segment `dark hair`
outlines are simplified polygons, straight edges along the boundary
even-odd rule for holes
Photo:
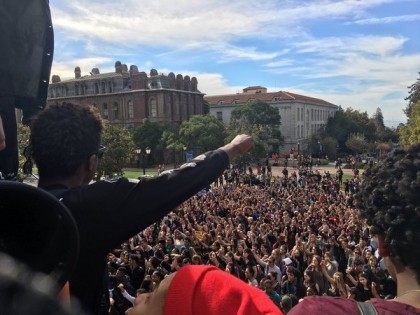
[[[420,162],[420,143],[406,150],[398,149],[389,154],[385,159],[365,172],[360,192],[355,198],[362,215],[372,227],[372,233],[384,235],[384,244],[389,251],[390,256],[397,258],[402,265],[411,267],[415,272],[417,281],[420,283],[420,241],[420,195],[420,174],[419,170]]]
[[[93,109],[87,106],[77,105],[70,103],[64,103],[49,106],[39,114],[32,124],[30,142],[33,158],[38,168],[39,175],[51,179],[64,178],[73,175],[84,161],[91,155],[96,153],[99,147],[102,128],[100,117]]]

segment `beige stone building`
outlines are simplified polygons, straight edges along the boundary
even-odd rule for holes
[[[326,125],[328,118],[333,116],[337,110],[338,106],[320,99],[284,91],[272,92],[267,92],[266,87],[256,86],[244,88],[242,93],[225,95],[207,96],[204,98],[210,105],[210,113],[226,124],[229,123],[232,111],[237,107],[251,101],[258,100],[265,102],[278,109],[281,117],[281,124],[280,129],[285,141],[283,149],[286,151],[292,148],[296,150],[299,144],[301,150],[307,146],[309,138]]]

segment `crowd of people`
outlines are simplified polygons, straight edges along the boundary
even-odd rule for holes
[[[264,291],[276,305],[286,312],[307,295],[326,295],[366,301],[373,297],[392,298],[396,293],[396,286],[376,252],[377,246],[365,222],[359,216],[353,205],[353,191],[340,189],[339,180],[337,176],[302,167],[299,172],[276,177],[262,168],[242,173],[234,169],[228,171],[205,192],[191,198],[157,223],[147,228],[108,255],[108,268],[114,308],[121,314],[132,305],[137,294],[153,291],[167,275],[187,265],[212,265],[229,273],[249,284]],[[354,178],[353,182],[359,182],[359,178]]]

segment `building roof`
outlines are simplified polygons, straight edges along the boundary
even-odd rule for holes
[[[75,82],[85,81],[96,80],[107,79],[117,77],[122,77],[125,75],[123,74],[114,72],[110,72],[108,73],[97,74],[87,75],[83,76],[79,78],[74,78],[65,80],[55,83],[50,83],[50,85]],[[127,76],[130,74],[126,73],[126,77]]]
[[[255,93],[251,94],[243,93],[223,95],[207,96],[206,95],[205,100],[209,102],[210,106],[223,105],[227,106],[236,104],[241,103],[245,103],[251,100],[258,100],[266,102],[296,102],[329,107],[337,107],[337,105],[328,102],[320,99],[284,91],[277,91],[279,92],[259,93]]]

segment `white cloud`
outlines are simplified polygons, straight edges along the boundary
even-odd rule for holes
[[[291,32],[299,32],[299,22],[320,18],[348,16],[353,15],[370,7],[390,1],[388,0],[365,0],[361,1],[349,0],[337,2],[330,0],[304,1],[288,1],[280,3],[274,0],[259,1],[253,0],[246,1],[240,0],[198,0],[194,1],[180,0],[139,1],[135,0],[115,1],[75,0],[62,5],[52,4],[53,21],[56,28],[74,34],[116,43],[136,43],[150,45],[161,45],[171,47],[181,47],[192,43],[211,42],[217,43],[226,42],[234,38],[247,37],[289,37]]]
[[[348,55],[354,53],[365,53],[379,55],[385,55],[390,54],[402,48],[407,39],[403,37],[381,36],[375,36],[369,35],[367,36],[341,37],[328,37],[320,39],[315,39],[299,42],[293,45],[296,47],[298,53],[310,53],[327,54],[331,56],[335,55],[339,56]]]
[[[368,25],[375,24],[388,24],[393,23],[408,22],[419,21],[420,19],[420,14],[410,14],[412,15],[407,15],[391,16],[379,18],[373,18],[361,19],[351,22],[345,23],[348,24]]]
[[[78,65],[81,69],[82,76],[89,74],[92,68],[102,66],[100,65],[109,64],[113,62],[112,58],[104,57],[92,57],[90,58],[83,58],[73,59],[58,61],[54,60],[52,67],[51,74],[60,76],[62,80],[67,79],[74,78],[74,70]],[[108,67],[101,69],[100,68],[101,72],[109,72],[114,70],[109,66]]]

